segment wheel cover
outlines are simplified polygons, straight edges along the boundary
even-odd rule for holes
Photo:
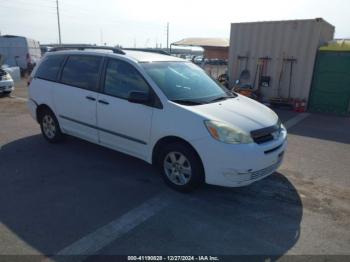
[[[49,115],[45,115],[43,118],[42,123],[43,127],[43,131],[44,133],[49,139],[53,139],[55,137],[56,131],[56,127],[53,117]]]
[[[182,186],[187,184],[190,180],[192,175],[192,171],[190,163],[186,156],[179,152],[169,152],[164,159],[164,161],[163,165],[164,171],[170,181],[175,184],[178,185]]]

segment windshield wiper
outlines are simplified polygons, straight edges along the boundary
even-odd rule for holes
[[[188,100],[174,99],[176,100],[170,100],[176,103],[182,104],[185,105],[201,105],[202,103],[196,101]]]
[[[219,97],[209,101],[208,103],[218,102],[221,101],[231,98],[233,98],[233,96],[221,96],[223,97]]]
[[[228,99],[237,97],[237,95],[236,94],[229,91],[226,91],[228,92],[224,92],[228,95],[226,96],[221,96],[209,101],[208,103],[210,103],[222,101]]]

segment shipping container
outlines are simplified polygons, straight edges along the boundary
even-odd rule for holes
[[[303,99],[307,100],[309,96],[315,60],[318,48],[322,45],[333,39],[335,27],[321,18],[316,19],[281,21],[254,22],[246,23],[232,23],[231,27],[229,57],[229,71],[230,87],[234,85],[235,81],[239,79],[241,72],[246,69],[249,71],[250,81],[255,88],[259,88],[263,101],[267,101],[271,98],[286,98]]]

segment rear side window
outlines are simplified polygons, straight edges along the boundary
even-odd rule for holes
[[[49,56],[42,62],[41,63],[36,73],[35,77],[46,80],[52,81],[56,81],[60,67],[65,57],[61,55],[57,55],[53,56]]]
[[[102,57],[92,56],[77,55],[75,56],[70,56],[67,61],[62,72],[61,81],[62,83],[93,91],[97,91],[98,86],[99,70],[102,59]]]
[[[106,70],[106,74],[104,88],[104,93],[110,95],[115,96],[121,98],[128,99],[131,91],[136,91],[149,92],[149,87],[148,85],[138,71],[131,65],[126,62],[118,60],[109,60]]]

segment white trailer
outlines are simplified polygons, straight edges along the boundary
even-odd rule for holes
[[[39,42],[35,40],[20,36],[6,35],[0,37],[0,48],[1,64],[7,65],[11,67],[16,66],[20,67],[22,73],[25,72],[31,71],[35,64],[39,61],[41,57],[41,53],[40,46]]]

